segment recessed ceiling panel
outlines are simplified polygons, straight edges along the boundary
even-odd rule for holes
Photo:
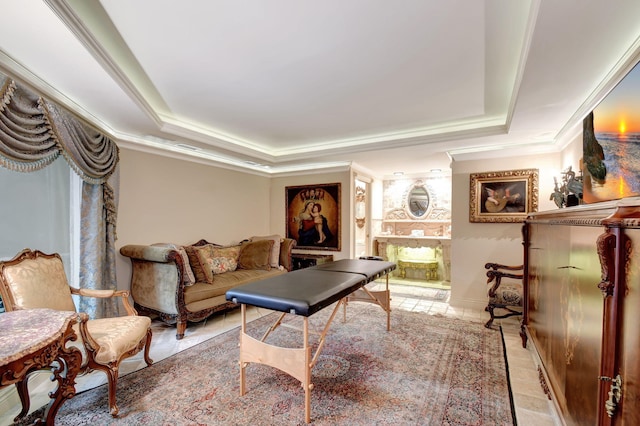
[[[102,1],[104,8],[176,118],[215,130],[275,151],[299,145],[322,143],[338,139],[360,138],[482,116],[484,109],[485,6],[483,1],[409,2],[334,1],[324,2],[276,1],[230,2],[201,0],[178,4],[172,0],[131,2]]]

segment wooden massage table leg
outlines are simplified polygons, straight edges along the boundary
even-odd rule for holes
[[[384,290],[373,291],[368,289],[364,286],[347,297],[347,302],[361,302],[371,303],[379,305],[387,314],[387,331],[390,331],[390,319],[391,309],[390,305],[389,276],[387,273],[386,278],[386,289]],[[347,303],[345,303],[344,306],[343,321],[346,321],[346,309]]]
[[[282,313],[273,325],[266,331],[261,340],[256,339],[246,334],[246,305],[241,303],[241,324],[240,347],[240,396],[244,395],[246,391],[246,382],[245,367],[252,362],[271,366],[281,370],[300,381],[305,392],[305,423],[311,423],[311,392],[313,388],[311,381],[311,370],[316,364],[321,351],[324,345],[329,328],[340,306],[346,304],[345,299],[341,299],[336,305],[320,335],[318,346],[312,358],[311,347],[309,343],[309,326],[308,317],[303,317],[303,348],[288,348],[272,345],[264,342],[268,335],[281,325],[286,313]]]

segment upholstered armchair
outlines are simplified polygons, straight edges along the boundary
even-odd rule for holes
[[[84,349],[81,374],[101,369],[107,375],[110,414],[115,417],[119,411],[116,401],[116,390],[120,364],[123,359],[133,356],[144,348],[144,359],[147,365],[151,365],[153,361],[148,357],[152,337],[150,317],[139,316],[129,302],[127,291],[77,289],[68,285],[61,257],[57,254],[45,254],[36,250],[25,249],[11,260],[0,262],[0,293],[7,311],[41,308],[47,308],[66,311],[77,311],[71,295],[105,298],[118,297],[122,302],[127,313],[126,316],[97,319],[90,320],[79,325],[79,335],[82,340],[81,349]],[[16,386],[21,399],[29,398],[26,383]]]
[[[523,265],[512,266],[495,263],[487,263],[485,266],[487,278],[487,289],[489,300],[487,307],[484,309],[490,314],[490,318],[484,327],[491,328],[494,319],[505,318],[522,314],[523,300]],[[506,312],[501,315],[495,315],[495,309],[500,309]]]

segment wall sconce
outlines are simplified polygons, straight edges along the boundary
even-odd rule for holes
[[[365,187],[356,186],[355,207],[355,218],[356,224],[359,228],[363,228],[365,224],[366,213],[365,192]]]

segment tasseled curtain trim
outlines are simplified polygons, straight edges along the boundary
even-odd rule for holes
[[[115,170],[119,160],[119,151],[117,145],[108,137],[75,117],[70,113],[5,76],[0,75],[1,88],[0,97],[0,166],[19,172],[33,172],[46,167],[62,155],[74,171],[88,184],[103,185],[107,222],[116,226],[116,211],[113,191],[106,183]]]

